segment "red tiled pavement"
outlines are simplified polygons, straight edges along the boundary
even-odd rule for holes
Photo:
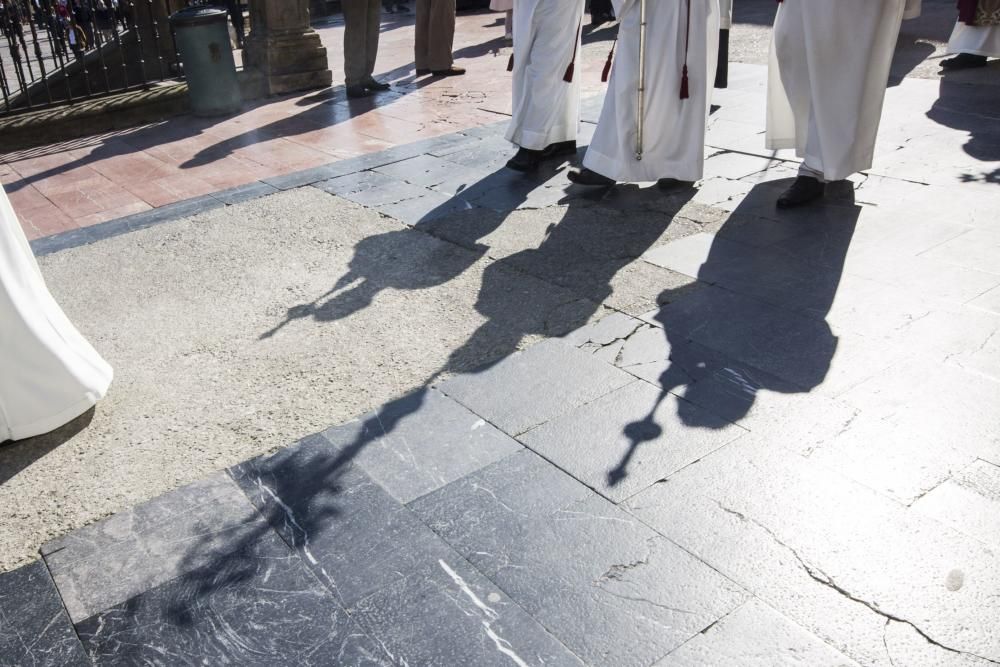
[[[413,68],[413,17],[384,16],[376,76],[393,82],[393,91],[365,100],[346,100],[342,86],[256,102],[238,115],[203,120],[186,115],[150,126],[0,155],[0,176],[29,238],[37,238],[258,180],[501,120],[510,110],[510,79],[506,69],[509,52],[502,39],[503,29],[498,14],[483,13],[459,16],[455,48],[457,63],[468,68],[467,76],[443,79],[415,78]],[[343,27],[337,19],[316,27],[327,47],[335,84],[342,80]],[[589,52],[582,74],[587,90],[597,90],[605,47]]]

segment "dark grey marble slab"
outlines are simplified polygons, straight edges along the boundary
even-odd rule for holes
[[[589,665],[647,666],[699,633],[747,599],[743,590],[604,499],[571,480],[535,454],[523,451],[413,503],[415,510],[480,570]]]
[[[212,194],[213,197],[221,201],[227,205],[232,205],[278,192],[278,189],[268,183],[256,182],[227,189]]]
[[[375,171],[361,171],[314,184],[315,187],[331,194],[337,195],[365,206],[380,207],[423,196],[428,191],[424,188],[407,183]]]
[[[942,661],[954,650],[996,661],[1000,655],[1000,605],[994,593],[998,585],[997,554],[981,543],[902,506],[821,465],[773,446],[767,437],[750,437],[736,447],[726,447],[627,501],[630,511],[674,542],[757,595],[763,601],[861,664],[891,664],[885,642],[889,620],[908,623],[939,646],[937,659]]]
[[[377,410],[349,423],[326,430],[324,436],[340,451],[355,449],[354,462],[399,502],[404,504],[522,449],[520,444],[455,401],[434,389],[429,389],[398,399]]]
[[[858,667],[858,663],[844,655],[757,599],[752,599],[741,607],[658,662],[654,667],[703,667],[708,665],[750,667],[802,666],[819,667]]]
[[[478,214],[482,209],[469,202],[457,197],[449,197],[430,190],[417,197],[391,203],[378,207],[378,211],[411,226],[423,225],[432,221],[453,215],[457,213],[472,212]]]
[[[443,182],[450,177],[455,176],[458,172],[467,171],[467,168],[453,161],[430,155],[424,154],[412,158],[380,167],[373,170],[399,180],[423,187],[430,188]]]
[[[160,665],[167,667],[186,665],[258,665],[262,667],[329,665],[393,665],[380,646],[368,637],[282,540],[270,530],[264,530],[216,560],[79,623],[77,629],[96,665]]]
[[[520,439],[524,444],[613,502],[620,502],[743,435],[745,431],[702,408],[682,400],[644,381],[638,380],[524,434]]]
[[[78,622],[176,577],[216,562],[244,540],[266,529],[266,524],[225,473],[218,474],[163,495],[153,500],[76,531],[44,545],[42,551],[73,621]]]
[[[487,667],[582,666],[580,659],[548,632],[514,601],[457,555],[439,560],[353,605],[351,612],[381,643],[399,665],[445,665]]]
[[[232,476],[287,544],[293,546],[320,580],[332,590],[346,606],[405,577],[423,566],[449,556],[453,552],[408,509],[393,498],[351,461],[359,448],[348,445],[337,449],[321,436],[311,437],[270,457],[253,460],[230,469]]]
[[[4,667],[67,667],[89,665],[89,661],[44,564],[37,562],[0,575],[0,664]]]
[[[575,407],[594,400],[632,381],[631,376],[561,341],[555,340],[538,344],[521,353],[508,357],[491,367],[479,372],[454,377],[438,388],[510,435],[517,436],[536,426],[568,412]]]

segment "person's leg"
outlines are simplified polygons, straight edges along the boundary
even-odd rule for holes
[[[430,72],[430,65],[428,49],[430,24],[429,25],[432,0],[416,0],[415,13],[415,67],[418,74],[425,74]]]
[[[373,78],[377,56],[380,31],[380,9],[378,0],[365,0],[368,4],[368,11],[366,29],[366,55],[364,84],[371,90],[386,90],[390,88],[389,84],[379,82]]]
[[[345,22],[344,43],[345,82],[349,96],[362,96],[367,93],[364,84],[367,74],[366,70],[367,52],[367,10],[368,0],[343,0],[342,7]]]
[[[428,56],[430,69],[436,73],[461,73],[458,69],[453,67],[453,46],[456,17],[456,0],[431,0],[430,15],[429,47]]]

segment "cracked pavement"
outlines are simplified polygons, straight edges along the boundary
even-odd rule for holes
[[[790,155],[763,152],[756,121],[763,107],[764,67],[737,64],[710,123],[705,180],[698,190],[666,196],[655,187],[629,185],[597,193],[568,185],[563,162],[529,177],[507,173],[502,123],[294,175],[251,198],[80,243],[51,244],[39,263],[59,303],[118,371],[112,392],[85,421],[51,437],[0,447],[0,503],[10,511],[0,523],[0,658],[78,664],[512,665],[981,667],[1000,663],[1000,268],[1000,197],[990,179],[1000,166],[999,87],[907,77],[889,90],[882,141],[874,169],[834,188],[825,204],[797,212],[776,211],[773,200],[796,167]],[[586,104],[586,135],[598,104]]]

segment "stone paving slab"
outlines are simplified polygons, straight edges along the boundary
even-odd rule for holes
[[[571,480],[530,452],[519,453],[413,503],[414,510],[451,544],[589,664],[648,665],[703,630],[745,600],[745,592],[611,504]],[[539,496],[548,498],[542,503],[532,501]]]
[[[174,491],[46,544],[42,549],[44,560],[56,582],[69,615],[77,623],[163,583],[216,563],[227,554],[232,545],[261,530],[264,522],[224,472]]]
[[[91,664],[64,608],[58,592],[44,563],[36,562],[14,571],[0,574],[0,664],[5,667],[52,666],[76,667]]]
[[[716,665],[720,667],[853,667],[859,664],[845,656],[755,598],[750,600],[714,625],[689,641],[657,663],[654,667],[698,667],[706,665]]]

